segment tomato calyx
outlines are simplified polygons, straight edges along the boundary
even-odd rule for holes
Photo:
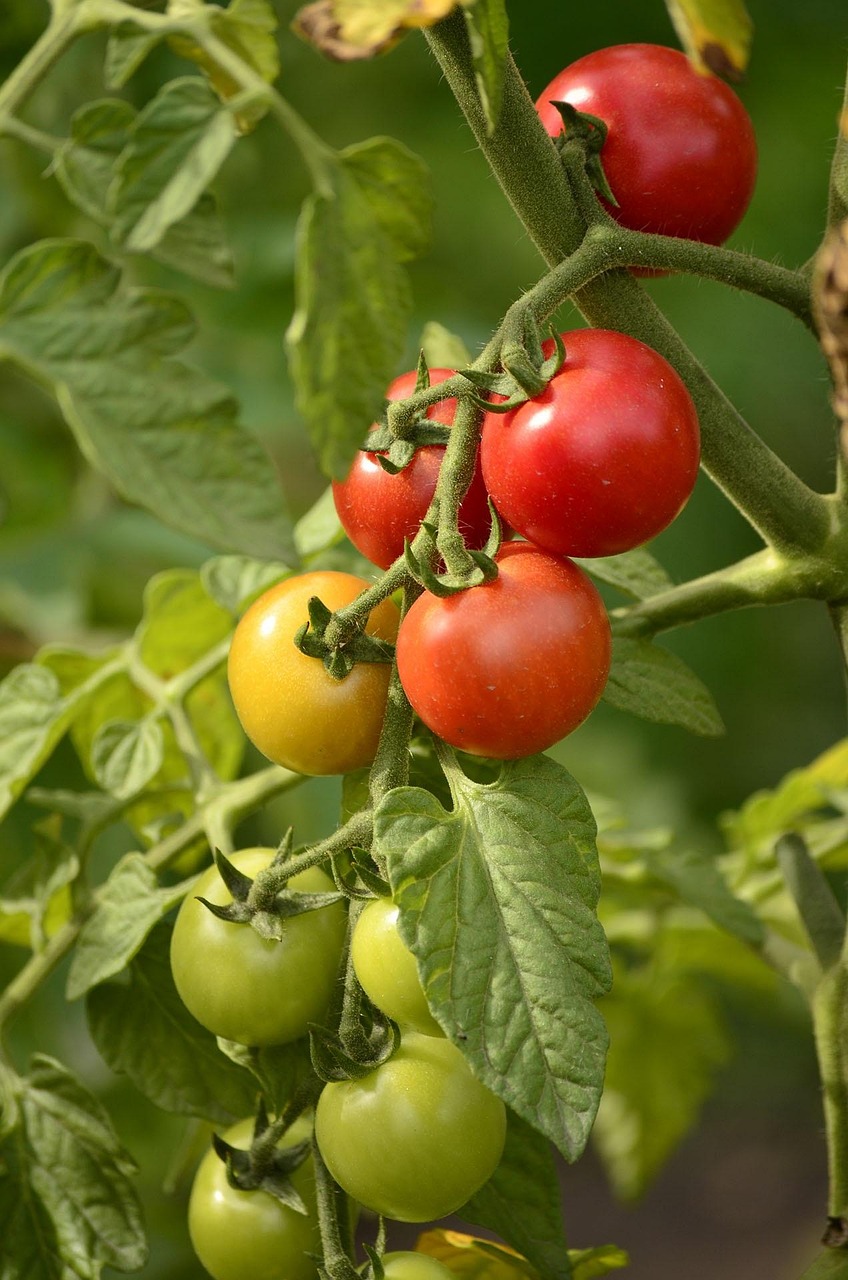
[[[474,396],[474,402],[486,411],[501,414],[508,413],[541,394],[566,361],[566,351],[561,334],[551,327],[548,335],[555,345],[552,354],[545,356],[541,336],[535,317],[529,308],[525,308],[519,322],[510,328],[515,330],[507,336],[500,354],[501,372],[489,373],[471,369],[462,371],[462,375],[475,386],[487,392],[487,396]],[[492,401],[492,395],[502,398]]]
[[[554,139],[554,143],[564,161],[575,144],[581,152],[584,170],[595,191],[612,207],[616,208],[620,205],[611,188],[602,164],[600,154],[607,137],[608,127],[605,121],[593,114],[579,111],[570,103],[563,101],[551,101],[552,105],[562,117],[563,131]]]
[[[373,1005],[355,983],[356,989],[353,1007],[345,1010],[343,1023],[338,1032],[313,1024],[310,1028],[310,1050],[313,1068],[317,1076],[327,1084],[361,1079],[389,1061],[399,1047],[401,1040],[399,1026]]]
[[[272,895],[262,896],[258,903],[249,899],[255,881],[236,868],[220,850],[215,850],[215,861],[218,871],[233,901],[225,905],[216,904],[201,896],[197,899],[216,917],[231,923],[248,924],[264,939],[279,941],[283,937],[283,922],[294,916],[325,907],[341,900],[345,895],[341,892],[306,892],[275,888]],[[278,868],[290,854],[291,838],[290,832],[280,852],[270,866]]]
[[[321,660],[327,673],[334,679],[340,681],[346,678],[358,662],[392,664],[395,647],[388,642],[366,634],[363,629],[357,628],[350,632],[342,642],[334,645],[329,644],[325,638],[327,628],[335,614],[315,595],[308,602],[309,621],[299,628],[294,637],[295,646],[307,656]]]
[[[491,531],[485,547],[481,551],[465,547],[466,563],[440,575],[431,566],[437,559],[439,554],[437,542],[438,528],[427,521],[421,523],[419,536],[423,544],[423,555],[416,555],[407,540],[404,547],[404,561],[411,577],[433,595],[445,597],[492,580],[497,576],[498,570],[494,560],[502,540],[501,522],[493,505],[489,499]]]
[[[343,869],[340,865],[342,858],[334,859],[331,865],[333,877],[341,892],[348,898],[367,901],[389,895],[391,891],[388,883],[374,868],[374,864],[368,851],[360,847],[351,847],[345,860],[349,864]]]
[[[217,1134],[213,1134],[212,1143],[215,1153],[225,1163],[228,1183],[237,1190],[246,1191],[262,1190],[296,1212],[307,1216],[308,1209],[291,1180],[291,1174],[310,1156],[311,1144],[308,1140],[283,1148],[276,1147],[269,1152],[260,1147],[261,1154],[257,1153],[256,1146],[270,1124],[264,1105],[261,1105],[256,1120],[253,1139],[254,1146],[249,1150],[234,1147]]]

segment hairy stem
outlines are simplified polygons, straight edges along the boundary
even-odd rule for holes
[[[848,1238],[848,1076],[846,1072],[846,1010],[848,1006],[848,978],[843,960],[825,974],[813,998],[813,1020],[816,1046],[822,1085],[827,1144],[829,1185],[828,1200],[829,1234],[833,1243],[841,1225],[843,1244]]]

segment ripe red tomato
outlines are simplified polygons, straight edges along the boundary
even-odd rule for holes
[[[418,449],[409,465],[395,475],[387,473],[379,463],[377,454],[360,450],[345,480],[333,482],[333,495],[339,518],[351,542],[367,559],[386,570],[403,551],[404,540],[414,537],[433,497],[444,452],[444,445],[426,445]],[[470,548],[481,548],[487,540],[491,523],[479,462],[459,512],[460,530]],[[391,382],[386,394],[388,400],[398,400],[410,396],[415,391],[416,373],[412,370]],[[453,423],[457,402],[452,398],[436,403],[426,412],[429,419],[449,426]],[[430,370],[431,383],[435,385],[454,375],[452,369],[434,368]]]
[[[449,744],[473,754],[504,759],[518,758],[544,750],[575,729],[599,700],[609,671],[611,643],[609,622],[600,595],[586,575],[570,561],[544,552],[527,542],[503,546],[497,558],[498,578],[443,599],[424,591],[402,621],[397,644],[398,672],[409,701],[426,725]]]
[[[700,73],[681,51],[649,44],[626,44],[599,50],[582,57],[559,73],[540,96],[535,106],[548,133],[555,138],[563,129],[562,117],[551,102],[566,101],[580,111],[602,118],[609,130],[600,157],[619,208],[607,207],[614,218],[625,228],[722,244],[739,223],[752,197],[757,167],[756,141],[750,117],[735,93],[716,76]]]
[[[350,604],[370,583],[353,575],[329,570],[311,572],[286,579],[260,596],[243,615],[233,635],[228,662],[228,681],[235,709],[247,736],[271,761],[308,776],[345,773],[372,763],[385,712],[390,665],[359,662],[344,680],[333,679],[319,659],[303,654],[294,644],[295,633],[308,619],[308,600],[316,595],[333,611]],[[400,617],[395,603],[387,599],[373,609],[366,627],[366,633],[393,642]]]
[[[697,413],[684,382],[661,355],[630,336],[606,330],[588,329],[562,334],[567,359],[540,395],[505,415],[486,414],[482,434],[481,459],[486,485],[499,512],[523,537],[556,554],[589,557],[615,554],[641,545],[669,525],[689,499],[699,471],[700,437]]]

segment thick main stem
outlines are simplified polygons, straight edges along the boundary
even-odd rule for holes
[[[577,293],[576,302],[590,323],[632,334],[664,355],[687,382],[700,414],[705,469],[767,542],[782,548],[815,550],[823,544],[828,532],[827,511],[820,496],[811,491],[757,436],[714,383],[634,279],[627,272],[616,270],[598,276]],[[479,98],[463,14],[457,12],[427,31],[427,39],[483,153],[505,193],[546,262],[553,267],[577,248],[587,230],[563,166],[540,122],[526,88],[511,58],[507,60],[502,113],[495,129],[490,135]]]

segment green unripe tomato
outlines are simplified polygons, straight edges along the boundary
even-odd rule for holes
[[[443,1036],[443,1031],[430,1012],[419,977],[415,958],[402,941],[397,928],[398,906],[389,898],[380,898],[369,902],[359,916],[351,939],[351,956],[357,979],[373,1003],[392,1019],[426,1035]]]
[[[227,905],[232,898],[214,864],[200,877],[192,893],[184,901],[177,916],[171,943],[171,967],[178,993],[193,1016],[215,1035],[247,1045],[262,1046],[291,1042],[305,1034],[309,1023],[324,1018],[336,981],[345,932],[346,910],[341,902],[291,917],[284,922],[281,940],[265,940],[250,925],[218,919],[198,898],[202,897],[217,905]],[[231,860],[236,868],[252,878],[271,863],[276,853],[271,849],[253,848],[235,853]],[[288,887],[304,892],[329,892],[336,886],[320,868],[311,868],[292,877]]]
[[[206,1271],[216,1280],[312,1280],[318,1273],[311,1254],[320,1253],[320,1234],[318,1228],[313,1163],[310,1155],[291,1175],[291,1181],[308,1209],[306,1216],[285,1205],[264,1190],[243,1191],[229,1185],[224,1163],[211,1148],[201,1161],[191,1191],[188,1212],[189,1233],[194,1250]],[[248,1118],[231,1127],[223,1136],[231,1146],[250,1149],[254,1121]],[[302,1117],[289,1128],[278,1145],[282,1147],[293,1146],[311,1137],[311,1122]]]
[[[382,1260],[386,1280],[455,1280],[454,1273],[442,1263],[428,1254],[414,1251],[398,1251],[383,1255]]]
[[[441,1218],[459,1209],[489,1178],[500,1161],[505,1138],[506,1118],[504,1103],[476,1079],[461,1052],[448,1040],[407,1031],[395,1055],[361,1079],[326,1084],[316,1107],[316,1137],[323,1157],[334,1179],[354,1200],[384,1216],[401,1221],[422,1222]]]

